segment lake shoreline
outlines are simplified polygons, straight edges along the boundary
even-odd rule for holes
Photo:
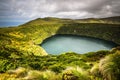
[[[63,47],[63,50],[64,50],[64,48],[66,48],[68,46],[64,47],[65,46],[60,44],[60,42],[62,42],[62,40],[66,38],[74,37],[72,39],[77,39],[78,40],[77,38],[80,38],[82,40],[83,39],[83,42],[81,43],[82,44],[84,41],[86,41],[86,40],[91,40],[92,43],[94,44],[100,44],[99,48],[100,47],[100,49],[96,50],[95,51],[98,51],[98,50],[103,50],[106,49],[107,47],[109,48],[110,47],[110,49],[118,46],[120,46],[117,44],[111,41],[108,41],[103,39],[95,38],[94,37],[80,36],[79,35],[75,35],[73,34],[71,35],[71,34],[57,34],[47,38],[44,40],[43,40],[43,42],[39,45],[42,46],[42,48],[44,48],[46,50],[47,53],[51,53],[48,51],[48,48],[47,48],[47,50],[46,50],[46,47],[48,47],[49,46],[49,44],[48,45],[46,45],[46,42],[49,42],[49,40],[51,41],[53,39],[54,40],[55,38],[58,38],[61,37],[62,38],[63,37],[63,39],[59,42],[59,43],[54,43],[54,42],[52,42],[53,44],[50,43],[50,45],[52,48],[51,50],[54,48],[55,49],[57,50],[56,48],[57,46],[54,45],[55,44],[57,45],[58,44],[58,46],[60,46],[59,48],[61,48],[61,45]],[[71,43],[72,48],[68,49],[72,51],[65,51],[65,52],[76,52],[76,53],[80,53],[73,50],[74,49],[74,44],[72,44],[72,43],[75,43],[75,45],[77,45],[77,47],[76,48],[80,48],[81,50],[82,46],[79,47],[80,43],[78,43],[79,45],[77,45],[77,43],[74,42],[75,41],[69,43],[68,45],[70,46],[70,43]],[[92,44],[90,42],[89,44],[85,44],[83,46],[86,46],[86,47],[83,48],[84,51],[84,48],[86,48],[87,46],[86,45]],[[93,52],[91,50],[86,52],[81,52],[81,53]],[[67,45],[66,43],[63,42],[62,44],[66,44]],[[103,48],[101,48],[101,45],[103,45]],[[98,41],[98,43],[96,43],[96,41]],[[62,54],[64,51],[62,51]],[[68,40],[67,42],[69,42]],[[53,45],[54,47],[52,47]],[[93,45],[90,45],[93,46]],[[59,49],[58,50],[59,51]],[[87,42],[86,42],[87,43]],[[95,42],[95,43],[94,42]],[[45,44],[45,45],[44,44]],[[98,46],[98,45],[97,45]],[[81,48],[80,47],[81,47]],[[89,47],[88,47],[89,48]],[[62,49],[61,49],[62,50]],[[76,50],[76,49],[75,49]],[[93,50],[94,51],[94,50]],[[55,54],[56,54],[56,53]]]

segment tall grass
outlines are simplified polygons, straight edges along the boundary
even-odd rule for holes
[[[116,52],[116,53],[109,55],[100,61],[99,67],[100,71],[103,76],[104,79],[109,80],[119,80],[120,78],[120,52]]]
[[[88,72],[77,66],[78,67],[71,67],[65,68],[67,69],[63,71],[63,80],[90,80],[90,78],[88,74]]]

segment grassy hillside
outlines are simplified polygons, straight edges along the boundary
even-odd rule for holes
[[[110,41],[112,41],[119,45],[120,45],[120,36],[119,38],[120,32],[120,22],[119,17],[108,18],[98,19],[86,19],[82,20],[76,19],[78,20],[67,19],[53,18],[50,17],[46,18],[39,18],[35,20],[33,20],[25,24],[16,27],[0,28],[0,80],[104,80],[102,79],[111,80],[119,80],[120,70],[120,48],[118,47],[113,49],[109,51],[103,51],[91,52],[84,54],[79,54],[72,52],[68,52],[58,55],[51,55],[47,53],[46,52],[39,44],[40,44],[47,38],[57,34],[73,34],[77,35],[88,36],[103,39]]]
[[[53,35],[58,34],[73,34],[87,36],[103,39],[115,42],[115,43],[120,44],[120,37],[119,39],[120,31],[120,24],[118,24],[118,20],[117,18],[115,23],[115,17],[113,21],[113,23],[111,18],[105,19],[94,19],[95,21],[97,22],[92,23],[94,22],[89,22],[82,20],[63,19],[57,18],[53,18],[49,17],[47,18],[39,18],[35,20],[29,22],[25,24],[21,25],[17,27],[4,28],[0,28],[0,50],[1,48],[0,55],[2,56],[6,55],[9,57],[18,57],[22,55],[24,55],[26,56],[34,54],[35,55],[47,55],[47,54],[43,48],[37,45],[40,44],[41,44],[43,40]],[[101,21],[105,23],[100,23],[98,20],[103,20]],[[87,19],[90,21],[92,21],[93,19]],[[106,22],[106,20],[109,20],[109,21]],[[83,21],[83,23],[80,22]],[[98,22],[99,23],[95,23]]]

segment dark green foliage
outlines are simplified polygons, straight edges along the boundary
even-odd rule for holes
[[[65,64],[64,66],[59,64],[56,64],[52,66],[51,65],[50,69],[55,72],[58,73],[63,72],[61,71],[65,69]]]
[[[14,68],[18,67],[22,66],[20,67],[31,68],[37,70],[45,70],[49,69],[57,73],[61,72],[63,70],[68,66],[78,66],[85,69],[90,69],[92,66],[85,63],[87,62],[91,61],[90,60],[94,62],[97,60],[95,59],[99,59],[103,58],[103,56],[104,56],[108,53],[110,52],[108,51],[99,51],[97,52],[84,54],[79,54],[72,52],[65,53],[60,55],[55,55],[43,56],[39,57],[41,56],[22,56],[18,58],[6,58],[8,59],[2,58],[0,59],[1,63],[0,61],[0,72],[4,72],[10,69],[16,69]],[[85,58],[83,57],[86,57],[86,61],[84,60]],[[100,55],[104,55],[102,56]]]
[[[104,50],[100,50],[102,51],[94,52],[90,52],[86,54],[85,54],[87,58],[88,61],[98,61],[102,58],[105,57],[105,56],[110,54],[110,51]]]
[[[0,73],[5,72],[8,70],[13,69],[14,69],[18,66],[15,65],[18,65],[13,62],[10,62],[9,59],[1,59],[0,62]]]
[[[62,79],[63,80],[78,80],[78,76],[76,76],[72,74],[63,74]]]
[[[119,40],[118,36],[120,35],[120,28],[118,24],[100,24],[96,23],[98,24],[84,23],[73,23],[69,24],[66,24],[61,27],[57,32],[57,33],[62,34],[73,34],[77,35],[88,36],[98,38],[107,40],[112,41],[113,41],[119,44],[120,43]]]

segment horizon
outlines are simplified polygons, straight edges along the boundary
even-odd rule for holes
[[[19,0],[0,0],[0,27],[5,25],[8,26],[16,26],[27,22],[33,20],[37,18],[53,17],[62,18],[77,19],[94,18],[102,18],[107,17],[120,16],[120,1],[118,0],[91,0],[93,1],[85,0],[52,0]]]
[[[35,20],[39,18],[43,19],[46,18],[53,18],[66,19],[73,19],[71,18],[66,18],[56,17],[52,17],[48,16],[50,17],[44,17],[42,18],[40,17],[26,21],[21,22],[11,21],[4,22],[0,22],[0,28],[7,27],[16,27],[20,25],[24,24],[33,20]],[[111,17],[107,17],[95,18],[92,17],[88,18],[83,18],[80,20],[85,19],[98,19],[107,18],[116,17],[120,17],[118,16],[109,16]],[[74,18],[73,20],[75,20]]]
[[[63,17],[65,18],[57,17],[53,17],[49,16],[47,17],[40,17],[33,19],[25,21],[19,21],[21,22],[17,21],[19,22],[13,21],[4,21],[0,22],[0,28],[7,27],[16,27],[20,25],[24,24],[33,20],[35,20],[39,18],[43,19],[46,18],[53,18],[66,19],[71,19],[76,20],[73,18],[67,18]],[[110,17],[105,17],[95,18],[91,17],[87,18],[76,18],[81,20],[84,19],[101,19],[115,17],[120,17],[120,16],[108,16]]]

